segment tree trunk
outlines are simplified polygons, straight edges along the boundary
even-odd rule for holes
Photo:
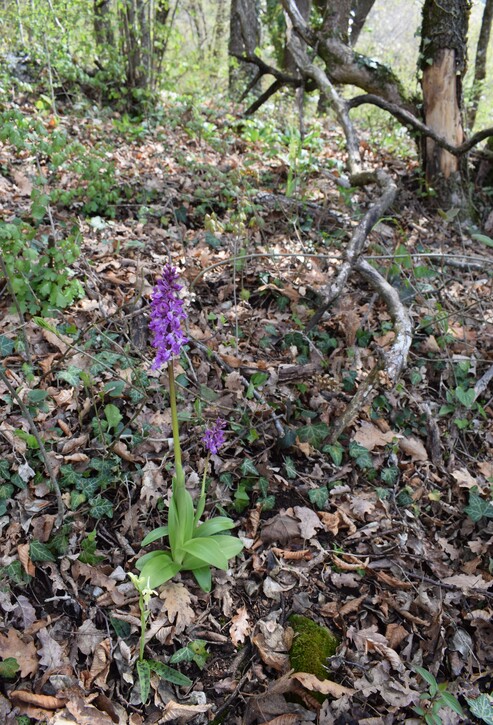
[[[259,14],[256,0],[232,0],[230,14],[230,28],[229,51],[230,55],[253,54],[260,41],[260,31]],[[249,63],[243,63],[239,66],[238,61],[234,61],[230,64],[229,77],[229,89],[232,96],[237,97],[257,74],[256,65]]]
[[[475,122],[478,106],[481,98],[482,86],[484,80],[486,76],[486,69],[487,53],[490,36],[493,17],[493,0],[486,0],[484,8],[481,27],[477,47],[476,55],[471,107],[468,116],[468,127],[472,130]]]
[[[460,145],[464,139],[462,115],[463,108],[462,89],[462,79],[466,69],[466,58],[468,23],[470,7],[470,0],[425,0],[422,19],[420,64],[423,72],[422,80],[424,119],[426,124],[453,145]],[[459,159],[441,148],[431,139],[427,138],[423,146],[423,163],[427,181],[437,194],[439,203],[446,209],[453,207],[463,208],[465,204]]]
[[[94,29],[96,44],[99,46],[114,46],[114,35],[111,21],[110,0],[94,0]]]
[[[355,46],[369,14],[376,0],[353,0],[352,7],[352,24],[350,28],[349,39],[350,44],[353,48]]]

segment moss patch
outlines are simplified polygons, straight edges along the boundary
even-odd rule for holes
[[[291,666],[296,672],[305,672],[315,675],[322,680],[327,679],[327,659],[334,655],[340,642],[339,638],[328,629],[308,618],[300,615],[293,614],[289,618],[289,623],[295,634],[289,654]]]

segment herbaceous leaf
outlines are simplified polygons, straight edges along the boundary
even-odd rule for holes
[[[54,325],[50,323],[42,317],[37,316],[33,316],[33,320],[38,326],[51,332],[56,335],[58,335],[57,329]]]
[[[231,536],[227,535],[217,535],[212,538],[219,546],[221,551],[228,560],[232,558],[237,556],[243,549],[243,545],[240,539],[236,537]]]
[[[447,706],[459,715],[463,716],[464,712],[460,704],[455,696],[450,693],[446,691],[441,691],[440,696],[441,700],[445,702]]]
[[[129,623],[111,616],[109,619],[112,626],[117,636],[122,639],[126,639],[130,637],[131,633],[131,626]]]
[[[493,518],[493,505],[491,502],[483,500],[475,491],[471,491],[469,495],[469,502],[464,510],[474,523],[480,521],[483,517],[488,518]]]
[[[178,686],[190,687],[193,683],[188,677],[173,668],[172,668],[165,664],[155,660],[149,660],[148,664],[151,670],[158,674],[161,678]]]
[[[145,580],[149,582],[149,588],[154,589],[173,578],[180,570],[180,565],[172,560],[171,556],[167,552],[157,551],[145,555],[136,562],[136,567],[141,573]]]
[[[233,520],[227,517],[219,516],[214,518],[213,518],[206,521],[195,530],[193,538],[200,537],[207,537],[233,528],[234,524]]]
[[[199,388],[199,392],[200,398],[208,402],[215,402],[219,397],[219,393],[203,384],[200,384]]]
[[[116,405],[112,404],[105,405],[104,411],[107,422],[110,429],[112,428],[116,429],[118,425],[122,420],[122,416],[119,409]]]
[[[490,237],[486,235],[478,233],[476,233],[471,235],[473,239],[482,243],[488,246],[493,247],[493,239]]]
[[[195,538],[185,542],[182,547],[184,551],[206,564],[226,571],[228,563],[228,558],[222,550],[218,542],[214,540],[214,537],[200,538]]]
[[[33,540],[30,544],[30,557],[33,562],[47,562],[45,561],[55,562],[56,558],[51,551],[49,547],[45,544],[37,540]]]
[[[145,547],[161,538],[163,538],[168,535],[168,526],[161,526],[148,533],[141,543],[141,546]]]
[[[149,696],[150,690],[150,666],[148,661],[144,660],[138,660],[136,665],[139,681],[141,701],[144,705],[147,701]]]
[[[324,440],[329,434],[329,427],[324,423],[317,423],[299,427],[296,432],[298,439],[302,442],[306,442],[315,448],[319,448]]]
[[[193,569],[193,574],[200,588],[206,593],[210,593],[212,588],[212,578],[211,571],[210,567],[206,566]]]
[[[43,402],[46,398],[48,394],[46,390],[37,389],[33,389],[28,392],[27,398],[29,402],[33,404],[37,404]]]
[[[14,342],[9,338],[2,334],[0,336],[0,357],[5,357],[11,355],[14,349]]]
[[[487,725],[493,725],[493,695],[481,694],[478,698],[474,699],[465,697],[466,699],[472,714],[483,721]]]
[[[413,668],[425,681],[430,687],[430,693],[435,694],[438,690],[438,685],[436,680],[432,673],[421,667],[416,665]]]

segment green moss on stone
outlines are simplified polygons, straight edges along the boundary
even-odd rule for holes
[[[296,672],[305,672],[315,675],[322,680],[327,679],[328,674],[327,667],[327,660],[334,655],[340,643],[340,639],[328,629],[308,618],[300,615],[292,614],[288,621],[295,633],[289,654],[291,666]]]

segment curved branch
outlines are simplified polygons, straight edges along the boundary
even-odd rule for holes
[[[413,325],[408,311],[401,301],[397,291],[366,259],[359,259],[354,267],[368,282],[384,301],[388,308],[394,324],[396,337],[390,351],[384,354],[385,370],[390,379],[391,383],[395,383],[405,366],[412,340]]]
[[[363,94],[348,101],[348,108],[350,109],[358,107],[364,104],[371,104],[381,108],[389,113],[406,126],[410,126],[417,131],[426,136],[431,138],[441,147],[456,156],[461,156],[465,154],[482,141],[489,137],[493,136],[493,127],[485,129],[476,133],[459,146],[454,146],[450,144],[441,136],[434,131],[410,112],[398,105],[387,101],[381,97],[373,94]]]
[[[389,175],[379,169],[376,174],[374,179],[383,190],[381,197],[366,213],[356,229],[345,251],[345,260],[341,266],[338,275],[326,290],[322,292],[323,298],[321,305],[308,324],[307,331],[315,326],[332,303],[341,294],[350,274],[363,250],[364,245],[368,235],[381,216],[383,216],[395,199],[397,192],[397,187]]]

